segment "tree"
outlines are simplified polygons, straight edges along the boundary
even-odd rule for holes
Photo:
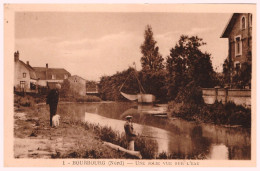
[[[167,77],[168,93],[170,100],[174,100],[177,96],[179,97],[183,97],[182,95],[178,95],[179,93],[188,92],[182,88],[184,88],[188,85],[188,89],[192,91],[191,85],[197,87],[197,88],[201,87],[205,87],[209,88],[214,86],[216,81],[215,76],[216,74],[213,69],[212,64],[210,57],[211,55],[207,53],[202,53],[199,47],[206,44],[202,39],[197,37],[198,36],[193,36],[189,37],[189,36],[182,35],[177,43],[174,48],[170,49],[170,54],[167,58],[166,67],[168,75]],[[189,98],[189,95],[184,97]],[[194,92],[189,92],[192,93]]]
[[[226,84],[230,84],[231,82],[231,74],[233,69],[233,65],[232,61],[228,58],[226,59],[225,60],[223,66],[224,83]]]
[[[147,25],[144,35],[145,40],[144,41],[140,48],[143,55],[141,58],[142,69],[145,71],[147,70],[150,71],[158,71],[164,68],[163,61],[164,60],[159,52],[159,47],[155,44],[158,43],[154,40],[153,35],[152,29],[150,25]]]
[[[60,96],[62,97],[66,97],[71,96],[70,85],[70,83],[66,78],[63,82],[62,86],[61,84]]]

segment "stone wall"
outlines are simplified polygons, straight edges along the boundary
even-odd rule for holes
[[[225,103],[228,102],[233,102],[238,105],[242,105],[247,107],[251,107],[251,90],[249,89],[233,89],[215,88],[203,88],[202,91],[204,102],[207,104],[213,104],[216,100],[219,102]]]

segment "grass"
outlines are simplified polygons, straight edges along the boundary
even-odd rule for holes
[[[88,96],[83,96],[75,97],[75,101],[78,102],[99,102],[102,100],[98,97],[96,96],[86,95]]]
[[[26,119],[24,120],[15,119],[15,125],[14,134],[15,138],[18,138],[26,140],[31,140],[27,138],[40,139],[38,140],[45,139],[51,146],[55,145],[54,150],[50,155],[51,158],[112,158],[119,159],[121,158],[132,159],[133,157],[121,152],[112,149],[103,145],[103,141],[110,142],[125,148],[127,147],[127,143],[125,135],[113,130],[111,127],[96,125],[88,122],[84,123],[82,121],[75,119],[78,117],[73,117],[72,112],[68,112],[68,114],[62,116],[61,125],[58,129],[49,128],[49,113],[48,106],[29,105],[21,106],[17,109],[20,112],[26,113]],[[162,153],[158,154],[158,146],[157,141],[151,139],[138,136],[135,141],[135,150],[140,152],[144,160],[145,159],[156,159],[154,158],[163,159],[165,158],[170,159],[191,159],[193,158],[198,159],[203,158],[196,154],[185,155],[176,153],[170,154]],[[34,146],[38,147],[40,145],[35,142]],[[16,101],[17,104],[23,100]],[[15,155],[19,156],[15,150]],[[66,114],[62,112],[59,114]],[[46,149],[51,148],[47,146]],[[29,151],[29,149],[24,151]],[[61,144],[63,145],[56,145]]]
[[[169,106],[170,106],[170,109],[173,116],[182,118],[186,120],[193,121],[203,122],[208,123],[212,123],[222,125],[241,126],[246,128],[250,128],[251,126],[251,109],[243,107],[244,106],[233,104],[235,103],[230,102],[223,104],[220,102],[215,102],[215,103],[211,105],[205,104],[195,104],[191,103],[187,104],[183,103],[179,103],[171,102]]]

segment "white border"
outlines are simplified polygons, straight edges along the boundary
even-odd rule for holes
[[[120,0],[112,0],[108,1],[102,0],[95,0],[97,1],[91,0],[38,0],[37,2],[34,0],[4,0],[0,2],[2,6],[0,15],[2,20],[4,18],[3,13],[3,4],[8,3],[98,3],[96,4],[103,3],[136,3],[140,4],[145,3],[197,3],[257,3],[257,0],[202,0],[165,0],[145,0],[147,1],[141,0],[128,0],[124,1]],[[1,68],[0,73],[0,79],[1,83],[0,85],[1,95],[0,102],[1,100],[0,107],[2,116],[0,122],[1,127],[0,128],[0,138],[2,141],[0,141],[1,147],[0,163],[0,167],[3,167],[3,107],[3,101],[4,103],[3,94],[3,68],[4,64],[3,61],[3,23],[2,21],[0,25],[1,35],[1,40],[2,38],[0,49],[1,53],[0,62]],[[259,159],[260,158],[259,154],[259,148],[257,148],[257,162],[258,164],[256,168],[210,168],[211,171],[212,170],[220,170],[218,169],[225,170],[233,170],[233,169],[237,171],[242,170],[256,170],[260,168]],[[102,168],[105,170],[115,170],[119,169],[122,170],[122,169],[126,170],[135,169],[133,168]],[[259,74],[259,70],[256,66],[257,70],[257,79],[256,81],[258,86],[258,81],[260,77]],[[167,170],[178,169],[183,169],[185,170],[189,168],[162,168]],[[25,170],[27,171],[32,169],[35,170],[35,168],[17,168],[14,170],[18,169]],[[257,49],[257,56],[256,58],[257,62],[257,66],[260,66],[259,65],[259,61],[258,48]],[[208,170],[209,168],[193,168],[191,169],[200,170]],[[259,129],[257,129],[257,142],[259,142]],[[260,123],[259,115],[257,118],[257,128],[259,128],[258,124]],[[257,28],[260,28],[259,27],[258,23],[259,19],[259,14],[258,12],[257,19]],[[156,170],[159,168],[143,168],[142,169]],[[259,34],[257,34],[257,41],[258,43],[260,39],[260,38]],[[37,169],[41,170],[45,170],[48,168],[37,168]],[[259,93],[257,90],[257,98],[258,100],[259,98]],[[256,107],[260,105],[259,101],[257,100],[257,104]],[[260,112],[257,107],[257,114],[260,113]],[[77,169],[82,169],[86,170],[86,168],[77,168]],[[99,171],[99,168],[91,168],[94,170],[98,169]],[[66,170],[70,168],[63,168],[61,168]],[[259,7],[257,5],[257,11]],[[76,169],[75,167],[70,169]],[[59,169],[60,168],[56,168],[55,170]],[[259,48],[258,44],[257,42],[257,48],[258,46]],[[8,168],[4,168],[4,170],[6,169]],[[13,169],[15,168],[10,168]]]

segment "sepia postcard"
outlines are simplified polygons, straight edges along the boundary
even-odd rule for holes
[[[256,167],[256,28],[256,4],[37,4],[4,4],[4,167],[11,167],[206,167]]]

